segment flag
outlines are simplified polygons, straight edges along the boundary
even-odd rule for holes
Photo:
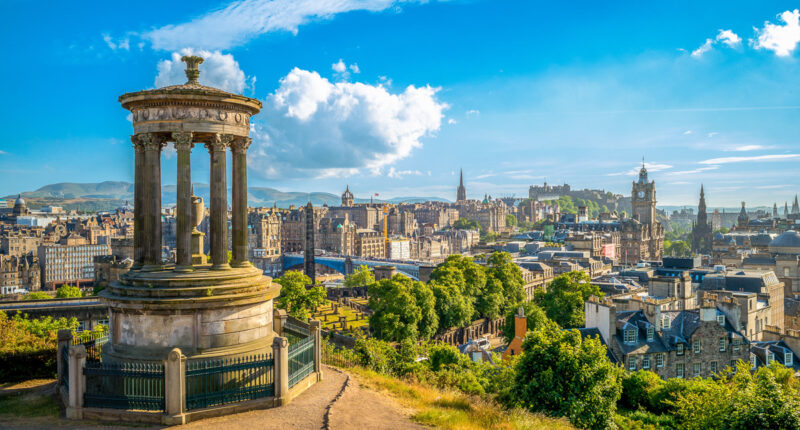
[[[375,193],[374,196],[377,197],[379,196],[379,193]]]

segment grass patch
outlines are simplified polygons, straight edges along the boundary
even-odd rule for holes
[[[673,418],[668,415],[660,415],[644,410],[638,410],[618,409],[614,417],[614,421],[621,430],[645,430],[668,429],[676,429],[678,428]]]
[[[5,415],[10,415],[16,417],[58,417],[60,413],[60,407],[54,396],[50,395],[43,395],[38,394],[24,394],[12,395],[0,397],[0,416]]]
[[[574,429],[566,419],[558,419],[517,409],[507,410],[495,403],[486,399],[457,392],[442,390],[412,382],[402,380],[360,368],[350,368],[349,371],[358,375],[363,386],[376,391],[388,393],[403,406],[413,411],[412,419],[418,423],[445,429],[461,430],[482,429]]]
[[[352,309],[344,305],[339,305],[337,314],[333,314],[333,306],[334,302],[326,299],[326,303],[318,308],[316,313],[314,313],[313,318],[321,321],[323,330],[340,330],[339,316],[344,316],[346,319],[348,330],[352,332],[361,327],[368,326],[368,317],[360,312]],[[360,319],[356,318],[360,315]]]

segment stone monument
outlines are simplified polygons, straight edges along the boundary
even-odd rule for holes
[[[162,361],[173,348],[179,348],[188,359],[233,357],[271,352],[273,337],[273,299],[278,296],[281,287],[248,262],[246,154],[249,146],[250,117],[260,111],[262,105],[258,100],[201,85],[198,81],[202,57],[185,56],[187,83],[125,94],[119,97],[122,107],[132,112],[134,133],[131,138],[135,153],[134,265],[120,279],[101,292],[101,297],[109,305],[111,338],[102,351],[103,361]],[[161,216],[161,151],[171,141],[177,151],[177,251],[174,265],[162,262]],[[190,153],[196,144],[203,144],[210,155],[210,200],[209,223],[210,265],[202,253],[202,235],[195,228],[204,217],[203,200],[192,196]],[[232,261],[228,261],[228,224],[226,170],[226,151],[232,151]]]

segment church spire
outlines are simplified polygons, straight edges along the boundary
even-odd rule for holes
[[[456,201],[458,202],[467,200],[466,199],[466,192],[465,187],[463,181],[463,169],[460,169],[460,176],[459,185],[457,189],[457,197]]]

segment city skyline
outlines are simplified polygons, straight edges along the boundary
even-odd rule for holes
[[[347,183],[357,195],[454,197],[460,168],[464,168],[467,197],[525,195],[530,184],[567,182],[577,188],[601,188],[627,196],[643,157],[659,189],[659,205],[695,205],[703,182],[709,206],[770,206],[792,200],[800,183],[796,115],[799,110],[796,47],[800,38],[799,13],[788,3],[707,7],[685,3],[669,5],[539,5],[517,2],[462,1],[421,3],[376,0],[335,4],[306,0],[287,13],[282,1],[197,2],[189,6],[166,5],[157,19],[147,14],[148,5],[125,6],[113,14],[88,3],[79,11],[59,4],[42,11],[24,2],[10,2],[2,7],[19,18],[3,29],[3,48],[20,66],[0,71],[6,82],[0,89],[8,102],[0,112],[12,127],[0,147],[0,193],[6,195],[58,182],[132,181],[134,172],[114,167],[131,165],[130,124],[114,99],[125,91],[184,82],[179,54],[191,50],[206,57],[200,82],[263,100],[266,108],[255,118],[250,163],[250,185],[293,191],[341,193]],[[192,158],[195,182],[208,182],[208,157],[197,150]],[[163,184],[174,184],[174,163],[164,163]],[[59,97],[43,103],[57,89]]]

